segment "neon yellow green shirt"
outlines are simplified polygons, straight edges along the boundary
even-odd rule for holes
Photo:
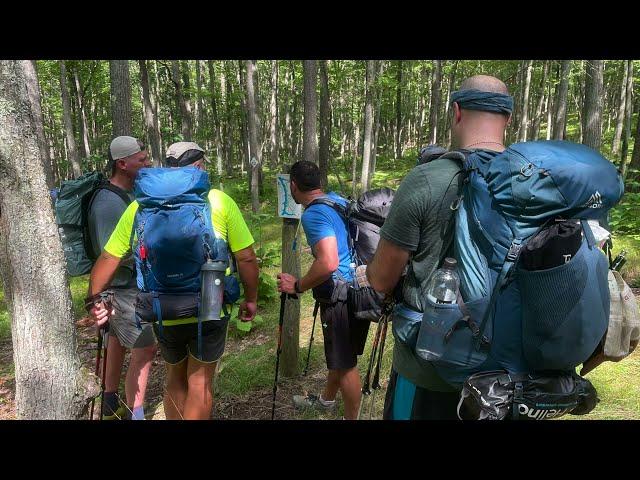
[[[254,240],[237,205],[232,198],[220,190],[212,189],[207,196],[211,206],[212,222],[216,233],[227,241],[230,249],[233,253],[253,245]],[[130,243],[135,215],[139,206],[137,201],[133,201],[121,216],[104,249],[108,253],[118,258],[123,258],[132,251]]]

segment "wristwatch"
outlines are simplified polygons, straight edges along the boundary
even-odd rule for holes
[[[294,284],[294,289],[296,293],[303,293],[299,286],[299,280],[296,280]]]

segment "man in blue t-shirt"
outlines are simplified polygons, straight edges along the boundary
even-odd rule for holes
[[[354,276],[345,220],[331,206],[312,202],[321,197],[327,197],[332,201],[346,205],[346,200],[333,192],[326,194],[322,191],[320,170],[316,164],[306,161],[298,161],[290,168],[290,187],[294,200],[305,207],[301,220],[308,242],[312,249],[314,260],[308,272],[300,280],[287,273],[278,273],[278,291],[289,293],[301,293],[312,288],[314,298],[320,302],[320,311],[328,375],[324,391],[319,395],[311,394],[293,396],[294,405],[299,408],[311,407],[326,410],[334,410],[337,391],[341,391],[344,402],[344,418],[356,420],[361,397],[361,386],[356,357],[362,354],[367,337],[370,322],[357,320],[348,312],[347,301],[348,286]]]

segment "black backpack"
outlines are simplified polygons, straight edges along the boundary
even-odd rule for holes
[[[307,207],[316,204],[324,204],[334,209],[344,220],[347,228],[349,248],[351,252],[352,260],[355,266],[366,265],[372,260],[380,238],[380,230],[389,212],[395,192],[391,189],[386,187],[365,192],[356,200],[349,200],[346,206],[336,202],[325,196],[314,199]],[[348,301],[351,309],[356,318],[378,322],[381,316],[385,296],[368,287],[359,287],[355,279],[349,284]]]
[[[97,260],[88,230],[88,213],[96,194],[99,190],[106,189],[116,194],[128,205],[132,201],[123,190],[111,184],[101,172],[89,172],[76,179],[62,182],[55,204],[56,222],[58,226],[63,248],[68,272],[70,276],[79,276],[90,272],[94,262]]]

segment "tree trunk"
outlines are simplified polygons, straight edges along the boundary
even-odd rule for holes
[[[192,141],[192,129],[190,112],[190,108],[188,101],[184,95],[179,62],[175,60],[171,61],[172,70],[171,79],[174,84],[176,93],[176,102],[181,115],[181,130],[183,138],[183,141]]]
[[[278,95],[278,60],[273,60],[271,64],[271,87],[270,110],[270,138],[269,147],[271,168],[277,168],[279,163],[278,158],[279,143],[278,140],[278,101],[277,103]]]
[[[129,71],[129,64],[127,60],[110,60],[111,101],[112,121],[112,133],[113,137],[121,136],[125,135],[129,137],[132,133],[131,123],[132,121],[131,104],[131,85]]]
[[[555,122],[552,130],[553,138],[557,140],[565,140],[567,105],[569,78],[571,67],[571,60],[563,60],[562,63],[560,77],[560,83],[558,89],[555,112]]]
[[[584,136],[583,143],[597,150],[601,148],[602,134],[602,104],[603,82],[603,60],[593,60],[587,62],[585,73],[585,89],[583,123]]]
[[[300,297],[295,299],[289,298],[285,299],[283,324],[282,329],[282,346],[280,370],[284,377],[292,377],[298,374],[299,337],[300,305]],[[298,231],[298,224],[299,220],[283,218],[282,235],[282,271],[290,274],[299,279],[301,275],[300,260],[300,248],[293,249],[293,243]],[[297,240],[296,244],[301,244]]]
[[[518,141],[527,141],[527,132],[529,120],[529,109],[528,107],[533,61],[529,59],[526,63],[526,72],[524,76],[524,86],[520,124],[518,132]]]
[[[545,109],[547,117],[546,140],[550,140],[552,138],[551,133],[552,135],[552,113],[553,107],[552,103],[551,86],[550,82],[547,87],[547,92]]]
[[[223,100],[225,104],[226,121],[224,127],[225,157],[225,165],[227,176],[231,178],[233,175],[233,159],[231,138],[232,130],[231,117],[232,119],[231,105],[232,87],[230,79],[230,65],[229,61],[224,61],[224,78],[221,72],[221,93],[224,92]]]
[[[159,76],[159,71],[156,60],[153,62],[154,78],[155,80],[150,91],[150,99],[153,110],[155,123],[155,130],[158,134],[159,146],[159,159],[162,163],[165,159],[160,122],[160,114],[159,101],[160,97]]]
[[[537,140],[539,135],[543,117],[543,109],[545,105],[545,100],[548,105],[548,97],[545,93],[548,80],[549,65],[551,61],[544,61],[543,69],[543,73],[542,80],[540,88],[540,95],[537,106],[534,119],[533,120],[533,125],[531,139],[533,140]]]
[[[0,61],[0,268],[5,296],[10,314],[16,385],[16,410],[19,419],[80,419],[86,411],[90,399],[99,392],[94,376],[82,367],[78,356],[71,297],[67,281],[63,253],[45,180],[44,159],[41,155],[43,132],[38,132],[37,117],[33,114],[40,109],[30,101],[39,102],[39,89],[30,61]]]
[[[153,164],[156,168],[162,166],[161,157],[159,133],[156,128],[156,124],[154,112],[150,99],[150,91],[147,64],[145,60],[139,60],[140,73],[141,77],[141,82],[143,97],[143,108],[145,125],[148,133],[151,146]]]
[[[223,166],[225,154],[224,144],[222,138],[222,133],[221,124],[218,111],[216,96],[216,89],[215,87],[217,83],[213,60],[208,60],[207,64],[209,77],[211,101],[211,108],[212,112],[214,133],[216,141],[216,154],[217,160],[216,165],[216,169],[220,184],[222,185],[221,181],[223,173]],[[222,75],[221,78],[225,78]]]
[[[366,80],[365,78],[366,88],[364,134],[361,177],[362,187],[362,191],[369,191],[369,174],[372,145],[372,136],[374,117],[374,107],[373,102],[374,98],[373,91],[373,87],[375,80],[376,64],[375,60],[368,60],[366,63]]]
[[[631,135],[631,125],[633,110],[633,105],[632,101],[633,93],[633,60],[629,60],[626,62],[627,72],[626,98],[625,106],[626,104],[625,113],[625,130],[622,142],[621,161],[621,171],[624,179],[626,176],[628,148]]]
[[[78,155],[71,116],[71,110],[69,92],[67,84],[65,60],[60,60],[60,85],[63,107],[63,116],[68,156],[68,160],[71,164],[74,178],[78,178],[82,174],[82,170]]]
[[[359,119],[356,119],[355,131],[355,135],[354,144],[352,151],[353,158],[352,167],[352,197],[355,198],[357,197],[358,187],[357,172],[358,156],[358,152],[360,137],[360,130]]]
[[[435,144],[437,140],[437,123],[439,110],[440,108],[442,76],[442,60],[434,60],[434,72],[432,84],[430,105],[429,124],[428,143]]]
[[[446,148],[449,149],[451,145],[451,131],[450,127],[451,121],[451,116],[449,113],[450,105],[449,100],[450,94],[454,91],[455,85],[456,74],[459,61],[456,59],[452,68],[449,79],[449,94],[446,99],[445,110],[445,114],[446,122],[445,120],[446,138]]]
[[[331,142],[332,119],[331,104],[326,60],[322,60],[319,65],[320,77],[320,128],[319,151],[319,167],[322,179],[323,188],[328,186],[328,167],[330,158]]]
[[[91,151],[89,142],[87,122],[86,115],[86,111],[84,103],[84,93],[80,83],[77,67],[73,69],[73,73],[76,90],[77,98],[80,114],[80,124],[81,134],[83,141],[84,157],[87,158],[91,156]]]
[[[319,164],[317,137],[317,96],[316,92],[317,78],[317,60],[304,60],[304,117],[303,140],[303,156],[304,160]]]
[[[375,100],[375,125],[373,133],[371,152],[371,165],[369,171],[368,184],[371,188],[373,175],[376,173],[377,150],[380,128],[380,114],[381,106],[382,86],[376,80],[374,88]],[[384,70],[385,61],[380,61],[376,79],[382,78]]]
[[[395,158],[400,159],[402,155],[401,134],[402,108],[402,91],[403,69],[403,60],[398,61],[396,84],[396,115],[395,138]]]
[[[198,140],[202,141],[204,138],[203,130],[205,123],[205,110],[202,98],[202,86],[204,82],[204,70],[201,64],[203,60],[196,60],[196,89],[197,93],[195,119],[196,117],[196,126],[195,130],[197,133]]]
[[[246,85],[247,101],[246,99],[248,121],[250,152],[251,181],[250,185],[252,205],[252,209],[254,213],[258,211],[260,207],[259,190],[259,171],[261,167],[261,154],[258,142],[258,134],[257,130],[259,122],[256,109],[255,92],[254,75],[256,66],[254,61],[246,60]]]
[[[620,146],[623,130],[625,120],[627,91],[627,83],[628,73],[627,62],[625,60],[622,64],[622,70],[623,68],[619,100],[619,106],[617,114],[617,119],[613,142],[612,145],[612,155],[617,156]]]

